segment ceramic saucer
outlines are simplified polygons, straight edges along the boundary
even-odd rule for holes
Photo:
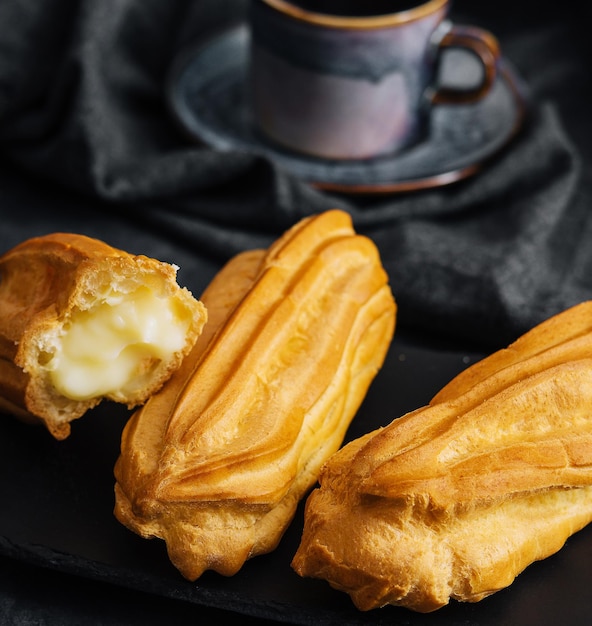
[[[498,77],[491,92],[479,103],[468,105],[442,105],[433,108],[430,134],[427,140],[403,152],[366,160],[352,161],[325,160],[294,153],[277,146],[260,134],[254,126],[247,96],[246,78],[249,49],[249,33],[246,25],[239,25],[224,32],[198,48],[184,52],[176,61],[171,72],[167,96],[174,115],[192,138],[212,148],[223,151],[241,151],[267,157],[284,170],[301,179],[324,189],[349,193],[391,193],[439,186],[465,178],[479,171],[488,160],[506,147],[522,124],[525,110],[524,85],[506,60],[502,61]],[[450,51],[458,54],[444,63],[443,78],[447,84],[462,83],[466,76],[474,71],[475,62],[470,53],[459,51]]]

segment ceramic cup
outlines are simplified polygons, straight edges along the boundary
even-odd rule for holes
[[[492,34],[477,27],[453,25],[448,19],[450,0],[431,0],[427,2],[394,0],[251,0],[250,13],[251,44],[248,83],[255,126],[268,138],[288,149],[326,159],[366,159],[403,150],[424,139],[429,131],[430,109],[443,104],[454,105],[476,102],[487,94],[495,80],[499,51],[497,40]],[[437,85],[442,52],[451,47],[464,48],[477,57],[483,69],[479,83],[463,89]]]

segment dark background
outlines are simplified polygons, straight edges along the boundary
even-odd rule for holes
[[[528,84],[532,104],[527,123],[515,142],[477,177],[443,188],[392,196],[356,197],[323,193],[289,176],[261,158],[235,153],[221,154],[190,142],[171,117],[164,95],[168,71],[177,53],[244,15],[245,3],[238,0],[202,0],[165,2],[154,0],[47,0],[38,3],[21,0],[4,0],[0,5],[0,252],[31,236],[59,230],[87,233],[134,252],[180,264],[179,280],[198,295],[224,260],[241,249],[267,245],[300,217],[337,206],[351,212],[358,230],[371,236],[378,243],[399,307],[399,332],[428,347],[446,346],[485,353],[504,345],[547,316],[590,297],[592,286],[592,160],[590,4],[568,0],[561,3],[501,0],[496,2],[456,1],[452,15],[455,21],[481,25],[497,34],[504,53]],[[46,561],[24,563],[14,551],[0,558],[0,624],[92,624],[207,623],[210,618],[233,624],[233,616],[200,612],[181,601],[168,600],[54,571]]]

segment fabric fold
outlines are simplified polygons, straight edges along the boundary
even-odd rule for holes
[[[175,122],[166,103],[167,74],[179,52],[245,16],[246,0],[159,3],[155,0],[106,0],[98,4],[85,0],[31,4],[7,0],[0,7],[0,86],[0,154],[5,162],[24,172],[22,193],[10,196],[23,212],[32,187],[52,186],[112,215],[116,230],[151,230],[155,237],[180,242],[208,267],[246,248],[265,246],[300,218],[336,207],[351,213],[357,229],[377,241],[400,306],[400,323],[423,332],[441,333],[490,346],[503,345],[546,317],[589,296],[592,261],[586,241],[592,185],[581,149],[590,133],[589,123],[578,137],[573,131],[578,114],[583,121],[588,84],[574,84],[574,76],[585,75],[575,69],[562,82],[546,49],[547,66],[537,64],[552,30],[552,41],[564,44],[557,61],[563,68],[569,58],[576,67],[585,63],[568,39],[579,30],[576,17],[559,34],[554,24],[543,22],[544,10],[534,26],[541,36],[530,35],[526,9],[509,25],[491,24],[513,64],[527,76],[532,103],[524,126],[511,144],[472,178],[444,187],[404,194],[351,196],[325,193],[296,179],[261,157],[239,152],[222,153],[189,140]],[[479,9],[461,1],[462,21],[478,21]],[[4,239],[11,244],[22,228],[13,228],[7,218]],[[49,221],[29,208],[31,226]],[[564,104],[571,92],[571,118],[566,121]],[[59,202],[46,208],[59,216]]]

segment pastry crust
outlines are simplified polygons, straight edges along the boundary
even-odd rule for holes
[[[389,425],[350,443],[330,459],[320,475],[320,485],[307,500],[303,537],[292,564],[298,574],[327,580],[332,586],[349,594],[357,607],[364,611],[388,604],[404,606],[420,612],[429,612],[447,604],[450,598],[473,603],[509,585],[530,563],[547,557],[560,549],[568,537],[592,521],[592,303],[583,303],[543,323],[510,346],[466,370],[436,395],[430,405],[395,420]]]
[[[187,579],[194,580],[209,568],[227,576],[236,573],[247,559],[274,549],[293,516],[299,500],[314,483],[321,465],[341,444],[347,428],[385,356],[394,331],[395,306],[377,250],[369,240],[354,233],[349,216],[341,211],[330,211],[298,223],[266,251],[252,251],[233,258],[201,297],[210,312],[210,321],[191,354],[159,394],[134,414],[123,433],[120,457],[116,465],[116,518],[142,537],[164,538],[172,562]]]
[[[25,241],[0,257],[0,409],[32,422],[43,422],[56,439],[65,439],[70,433],[70,423],[105,398],[133,407],[146,401],[168,378],[192,347],[200,333],[207,317],[204,305],[177,284],[175,267],[144,256],[134,256],[98,240],[77,234],[56,233]]]

